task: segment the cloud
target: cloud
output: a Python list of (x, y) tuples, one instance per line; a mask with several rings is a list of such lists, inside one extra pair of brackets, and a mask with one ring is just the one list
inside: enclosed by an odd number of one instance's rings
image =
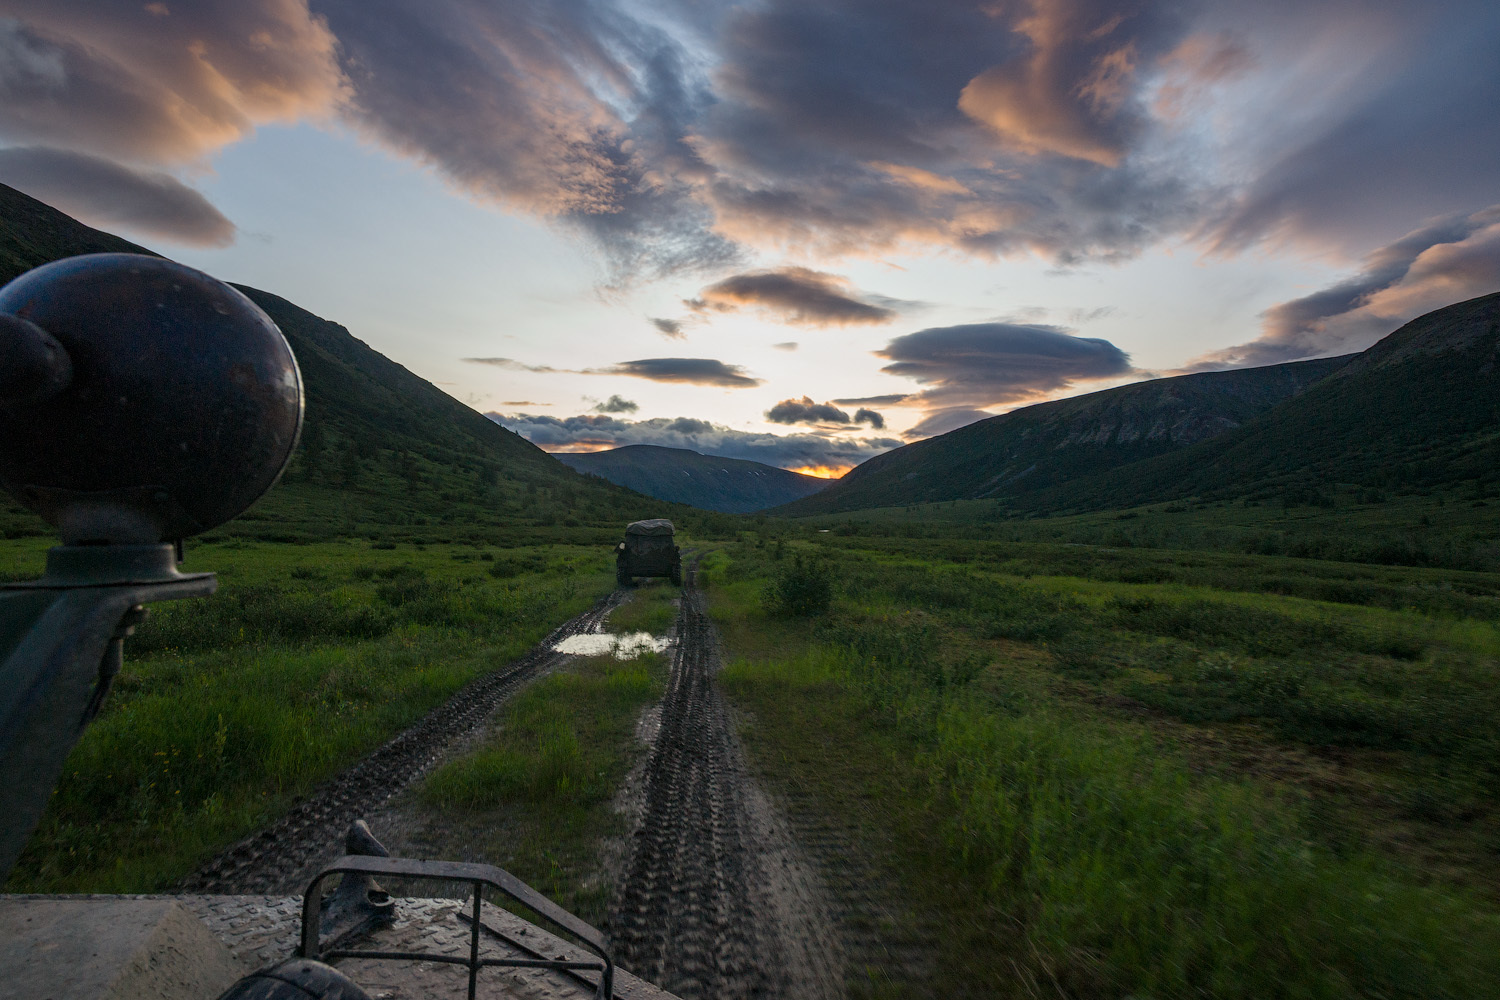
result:
[(1152, 1), (1123, 8), (1106, 0), (1049, 0), (1012, 4), (933, 4), (917, 0), (890, 0), (877, 6), (850, 0), (771, 0), (737, 9), (722, 29), (716, 103), (706, 109), (693, 144), (714, 170), (704, 191), (716, 213), (718, 231), (746, 243), (785, 245), (815, 252), (870, 255), (902, 247), (940, 246), (985, 256), (1033, 251), (1064, 262), (1125, 256), (1196, 219), (1209, 192), (1186, 163), (1135, 154), (1155, 136), (1141, 97), (1150, 89), (1152, 62), (1173, 49), (1189, 27), (1181, 12), (1194, 6)]
[(569, 370), (542, 365), (529, 365), (510, 358), (500, 357), (468, 357), (461, 360), (467, 363), (486, 365), (511, 370), (539, 373), (561, 373)]
[(167, 173), (131, 169), (99, 157), (41, 147), (0, 148), (0, 181), (23, 191), (75, 217), (102, 228), (122, 227), (191, 246), (220, 247), (232, 244), (237, 228), (201, 194)]
[(1158, 37), (1143, 26), (1153, 12), (1151, 7), (1123, 8), (1119, 4), (1057, 1), (1034, 3), (1027, 15), (1014, 23), (1013, 30), (1027, 39), (1026, 51), (976, 75), (962, 90), (957, 106), (966, 114), (992, 128), (1004, 144), (1028, 155), (1055, 154), (1116, 168), (1126, 153), (1128, 140), (1139, 127), (1139, 115), (1133, 99), (1138, 66), (1151, 55), (1145, 46)]
[(980, 408), (1029, 400), (1070, 387), (1075, 382), (1121, 377), (1133, 373), (1128, 355), (1105, 339), (1076, 337), (1059, 327), (1035, 324), (983, 323), (927, 329), (894, 339), (876, 355), (892, 362), (881, 369), (886, 373), (913, 379), (928, 388), (916, 400), (930, 408)]
[(465, 362), (493, 366), (509, 370), (546, 374), (620, 375), (661, 382), (742, 388), (761, 385), (763, 381), (747, 374), (742, 366), (729, 364), (714, 359), (676, 358), (638, 359), (600, 368), (562, 369), (546, 365), (531, 365), (507, 357), (471, 357), (460, 359)]
[(846, 435), (828, 436), (807, 433), (782, 435), (741, 431), (695, 418), (679, 417), (632, 421), (599, 414), (557, 418), (543, 415), (490, 413), (492, 419), (548, 451), (595, 450), (641, 444), (690, 449), (705, 454), (756, 461), (783, 468), (820, 467), (843, 470), (902, 444), (893, 438), (859, 438)]
[(791, 324), (819, 326), (839, 326), (889, 323), (897, 314), (894, 309), (859, 296), (846, 278), (801, 267), (793, 266), (732, 275), (704, 288), (697, 298), (684, 302), (689, 308), (699, 312), (735, 312), (747, 308), (757, 308)]
[(650, 321), (660, 334), (670, 338), (677, 339), (684, 339), (683, 325), (681, 321), (668, 318), (651, 318)]
[(256, 125), (326, 117), (345, 95), (344, 81), (334, 58), (337, 42), (324, 21), (295, 0), (193, 0), (152, 10), (148, 4), (103, 4), (87, 0), (8, 0), (0, 27), (0, 135), (12, 143), (54, 147), (143, 164), (189, 163), (251, 133)]
[(1216, 351), (1194, 360), (1187, 368), (1192, 371), (1267, 365), (1306, 358), (1359, 351), (1414, 317), (1448, 304), (1500, 289), (1500, 207), (1498, 203), (1478, 212), (1438, 219), (1367, 255), (1363, 269), (1354, 276), (1311, 295), (1282, 303), (1262, 313), (1263, 334), (1252, 342)]
[(632, 413), (638, 411), (639, 406), (636, 402), (624, 398), (616, 394), (610, 396), (608, 400), (599, 403), (593, 407), (595, 413)]
[(950, 407), (935, 410), (917, 424), (903, 433), (902, 437), (908, 440), (915, 440), (940, 435), (981, 420), (987, 419), (996, 415), (985, 411), (966, 407)]
[(833, 403), (844, 406), (891, 406), (907, 404), (914, 398), (911, 394), (887, 394), (873, 396), (833, 399)]
[(868, 423), (875, 429), (884, 429), (884, 420), (880, 414), (872, 410), (862, 408), (851, 418), (850, 414), (830, 403), (815, 403), (811, 397), (804, 396), (800, 399), (787, 399), (780, 401), (763, 415), (768, 421), (781, 424), (838, 425), (850, 426), (861, 423)]
[(503, 401), (502, 405), (509, 406), (550, 406), (554, 404), (549, 403), (524, 400), (516, 401)]
[(608, 374), (623, 375), (660, 382), (739, 388), (747, 388), (762, 384), (762, 380), (746, 374), (743, 367), (712, 359), (680, 358), (658, 358), (622, 362), (607, 368), (585, 370), (590, 374)]
[[(1500, 111), (1500, 64), (1493, 57), (1500, 44), (1500, 7), (1490, 3), (1451, 0), (1432, 4), (1392, 4), (1378, 13), (1354, 14), (1345, 4), (1307, 5), (1243, 32), (1254, 45), (1257, 33), (1268, 37), (1251, 56), (1262, 62), (1262, 78), (1247, 78), (1269, 98), (1241, 115), (1225, 141), (1242, 147), (1236, 159), (1245, 179), (1206, 224), (1203, 236), (1222, 252), (1237, 252), (1263, 239), (1290, 237), (1318, 246), (1360, 251), (1421, 225), (1425, 219), (1468, 211), (1495, 201), (1500, 131), (1493, 126)], [(1305, 108), (1295, 106), (1296, 95), (1315, 95)], [(1276, 76), (1285, 79), (1282, 89), (1268, 83)]]
[(1482, 0), (1392, 0), (1378, 4), (1216, 4), (1198, 0), (1064, 0), (939, 4), (924, 0), (763, 0), (757, 3), (601, 0), (315, 0), (245, 0), (104, 4), (88, 0), (8, 0), (0, 27), (0, 143), (84, 152), (138, 168), (201, 167), (215, 153), (267, 123), (340, 122), (397, 154), (429, 167), (469, 198), (543, 218), (593, 241), (607, 281), (617, 285), (683, 272), (758, 277), (761, 286), (717, 288), (728, 308), (763, 308), (808, 324), (874, 322), (901, 305), (857, 293), (828, 276), (779, 293), (745, 262), (768, 250), (866, 257), (922, 249), (986, 257), (1035, 253), (1061, 265), (1118, 260), (1181, 236), (1230, 254), (1268, 238), (1295, 237), (1356, 255), (1434, 217), (1470, 212), (1495, 200), (1500, 104), (1500, 7)]
[(789, 341), (787, 342), (781, 342), (771, 345), (773, 349), (790, 352), (796, 351), (799, 346), (798, 342)]
[(701, 55), (689, 52), (672, 32), (610, 0), (557, 4), (546, 0), (482, 3), (465, 0), (322, 0), (318, 7), (339, 39), (340, 63), (353, 88), (348, 115), (368, 134), (403, 154), (432, 166), (469, 195), (558, 221), (591, 236), (615, 281), (734, 265), (740, 250), (713, 230), (711, 212), (694, 197), (697, 182), (709, 169), (685, 140), (702, 108), (713, 100)]

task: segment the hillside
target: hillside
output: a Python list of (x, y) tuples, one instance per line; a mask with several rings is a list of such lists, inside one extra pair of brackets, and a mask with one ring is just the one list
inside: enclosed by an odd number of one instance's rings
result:
[[(517, 540), (562, 529), (597, 524), (600, 540), (627, 521), (646, 516), (692, 517), (694, 512), (669, 507), (613, 485), (576, 474), (512, 432), (507, 431), (353, 337), (348, 330), (268, 292), (237, 285), (272, 317), (289, 340), (303, 373), (308, 414), (300, 447), (282, 481), (249, 512), (219, 532), (293, 541), (372, 531), (384, 537), (427, 539)], [(39, 264), (83, 252), (153, 252), (87, 226), (13, 189), (0, 185), (0, 284)], [(0, 531), (8, 536), (48, 532), (44, 524), (7, 503), (0, 513)]]
[(1328, 490), (1337, 485), (1406, 495), (1465, 485), (1478, 501), (1500, 487), (1500, 292), (1442, 308), (1415, 319), (1349, 361), (1333, 375), (1240, 428), (1190, 448), (1027, 498), (1015, 497), (1016, 505), (1038, 510), (1099, 510), (1185, 497), (1269, 499), (1311, 503), (1328, 503)]
[(751, 461), (706, 456), (690, 450), (644, 445), (634, 445), (600, 452), (556, 455), (552, 456), (579, 472), (597, 476), (648, 496), (720, 512), (745, 513), (766, 509), (817, 493), (829, 485), (828, 481)]
[(800, 516), (959, 499), (1025, 495), (1190, 446), (1235, 429), (1336, 371), (1350, 359), (1341, 357), (1234, 371), (1206, 373), (1153, 380), (1022, 408), (878, 456), (853, 469), (826, 491), (778, 509), (777, 514)]

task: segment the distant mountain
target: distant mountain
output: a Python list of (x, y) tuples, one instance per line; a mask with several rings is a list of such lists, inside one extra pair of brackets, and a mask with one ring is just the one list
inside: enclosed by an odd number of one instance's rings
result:
[[(572, 472), (534, 446), (357, 340), (345, 329), (268, 292), (237, 285), (272, 317), (290, 342), (303, 373), (308, 413), (300, 448), (282, 482), (246, 514), (224, 530), (290, 540), (360, 533), (364, 525), (380, 525), (382, 537), (515, 539), (534, 529), (595, 523), (608, 530), (643, 516), (693, 516), (685, 507), (671, 512), (662, 503)], [(79, 253), (152, 251), (89, 227), (13, 189), (0, 184), (0, 284), (40, 264)], [(44, 526), (0, 497), (0, 533), (45, 532)]]
[(1334, 484), (1400, 493), (1422, 492), (1469, 482), (1487, 494), (1500, 484), (1500, 292), (1442, 308), (1415, 319), (1349, 361), (1329, 377), (1237, 429), (1178, 452), (1038, 494), (1025, 503), (1035, 509), (1106, 509), (1194, 495), (1206, 499), (1276, 498), (1319, 503)]
[(1197, 444), (1243, 425), (1337, 371), (1354, 356), (1348, 356), (1251, 369), (1197, 374), (1153, 380), (1022, 408), (875, 457), (858, 466), (825, 491), (780, 509), (776, 513), (796, 516), (959, 499), (1027, 495)]
[(754, 462), (710, 456), (688, 450), (645, 445), (634, 445), (606, 451), (576, 454), (554, 454), (555, 458), (579, 472), (595, 475), (648, 496), (726, 513), (745, 513), (761, 510), (817, 493), (829, 485), (829, 481)]

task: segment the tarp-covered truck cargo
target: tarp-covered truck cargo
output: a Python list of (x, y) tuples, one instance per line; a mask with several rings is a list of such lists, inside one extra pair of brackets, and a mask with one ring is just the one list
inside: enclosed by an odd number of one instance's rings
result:
[(675, 528), (667, 519), (647, 519), (629, 524), (626, 529), (625, 538), (616, 548), (617, 580), (621, 585), (630, 584), (635, 577), (668, 577), (676, 586), (682, 583), (680, 551), (674, 541)]

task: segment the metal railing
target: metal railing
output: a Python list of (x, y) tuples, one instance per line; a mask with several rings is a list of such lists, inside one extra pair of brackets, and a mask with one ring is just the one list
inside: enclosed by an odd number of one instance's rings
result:
[[(483, 864), (349, 855), (336, 859), (315, 875), (304, 896), (299, 956), (312, 960), (361, 959), (424, 961), (461, 965), (468, 967), (468, 999), (475, 1000), (479, 970), (486, 967), (541, 968), (565, 972), (596, 971), (601, 975), (595, 993), (596, 1000), (613, 1000), (614, 965), (608, 954), (602, 933), (500, 868)], [(432, 880), (469, 884), (473, 891), (469, 956), (465, 958), (435, 953), (345, 949), (320, 950), (322, 883), (334, 874)], [(480, 956), (481, 913), (484, 887), (490, 887), (526, 907), (564, 931), (600, 956), (599, 961), (529, 958), (489, 958)]]

